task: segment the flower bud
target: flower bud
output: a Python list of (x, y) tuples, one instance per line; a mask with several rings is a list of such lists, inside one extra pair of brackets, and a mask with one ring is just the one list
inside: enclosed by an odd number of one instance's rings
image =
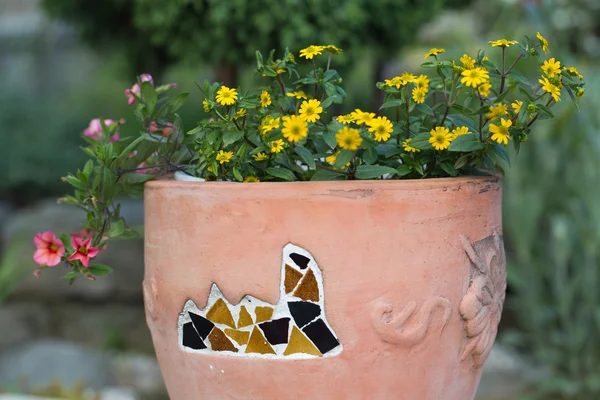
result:
[(464, 69), (463, 67), (456, 65), (454, 61), (452, 61), (452, 63), (451, 68), (453, 72), (461, 73)]
[(585, 93), (585, 89), (583, 87), (579, 87), (578, 89), (577, 87), (576, 96), (579, 97), (584, 97)]
[(519, 139), (521, 143), (527, 142), (529, 138), (527, 134), (526, 133), (522, 133), (524, 134), (521, 134)]
[(535, 103), (529, 103), (527, 106), (527, 111), (532, 114), (533, 113), (535, 113), (537, 109)]
[(538, 55), (538, 53), (537, 49), (532, 47), (528, 51), (529, 55), (534, 56)]

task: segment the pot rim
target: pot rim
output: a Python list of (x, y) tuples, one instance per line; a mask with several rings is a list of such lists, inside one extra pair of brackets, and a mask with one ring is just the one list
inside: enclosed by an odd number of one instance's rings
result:
[(284, 182), (260, 182), (250, 183), (211, 181), (203, 182), (175, 180), (172, 176), (168, 178), (146, 182), (145, 187), (150, 189), (169, 188), (193, 188), (215, 190), (244, 190), (269, 189), (273, 190), (290, 189), (298, 190), (319, 188), (348, 190), (357, 189), (391, 190), (389, 189), (404, 190), (447, 188), (455, 188), (464, 185), (482, 185), (486, 184), (501, 185), (502, 179), (501, 175), (489, 176), (469, 176), (438, 178), (391, 180), (355, 180), (333, 181), (306, 181)]

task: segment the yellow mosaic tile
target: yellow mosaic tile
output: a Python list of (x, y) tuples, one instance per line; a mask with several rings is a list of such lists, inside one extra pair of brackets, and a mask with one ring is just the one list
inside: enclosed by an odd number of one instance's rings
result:
[(229, 339), (225, 334), (225, 333), (215, 326), (208, 337), (213, 351), (227, 351), (238, 352), (238, 350)]
[(294, 326), (287, 346), (283, 354), (287, 356), (292, 354), (301, 353), (317, 356), (322, 356), (322, 354), (312, 342), (295, 326)]
[(224, 324), (229, 326), (232, 328), (236, 327), (234, 322), (233, 317), (227, 305), (224, 300), (219, 298), (207, 313), (206, 315), (207, 319), (208, 319), (214, 323)]
[(315, 276), (312, 270), (308, 270), (308, 271), (292, 295), (301, 299), (306, 300), (317, 302), (319, 301), (319, 293), (318, 284)]
[(240, 309), (239, 317), (238, 322), (238, 326), (236, 327), (240, 328), (252, 325), (254, 323), (252, 318), (246, 307), (242, 305)]
[(268, 307), (258, 306), (255, 309), (256, 319), (256, 323), (258, 323), (270, 320), (272, 317), (274, 310), (272, 307)]
[(254, 327), (246, 348), (246, 353), (272, 354), (277, 354), (257, 327)]
[(240, 345), (244, 345), (248, 343), (250, 335), (250, 332), (246, 331), (242, 331), (231, 329), (225, 329), (224, 331), (226, 335), (230, 338), (234, 340)]
[(297, 284), (299, 282), (303, 275), (301, 272), (286, 264), (285, 267), (285, 276), (284, 283), (286, 295), (293, 291)]

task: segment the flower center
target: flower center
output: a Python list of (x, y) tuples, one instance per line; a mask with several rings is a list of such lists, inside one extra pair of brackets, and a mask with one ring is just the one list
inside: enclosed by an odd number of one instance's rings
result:
[(80, 246), (77, 251), (82, 254), (86, 255), (88, 254), (88, 250), (87, 247), (83, 246)]
[(58, 250), (58, 246), (57, 245), (53, 243), (53, 244), (50, 245), (49, 248), (52, 252), (56, 252)]
[(314, 112), (314, 108), (310, 106), (306, 108), (306, 114), (313, 114)]
[(437, 136), (435, 137), (437, 142), (439, 143), (443, 143), (445, 140), (445, 136), (441, 134), (437, 134), (439, 135), (435, 135)]

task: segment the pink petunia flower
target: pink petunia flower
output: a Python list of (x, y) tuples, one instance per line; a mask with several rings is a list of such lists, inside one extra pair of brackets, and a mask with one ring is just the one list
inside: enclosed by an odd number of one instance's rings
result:
[[(86, 228), (85, 228), (80, 231), (75, 233), (73, 233), (69, 236), (78, 238), (82, 240), (91, 239), (93, 239), (95, 235), (95, 232), (90, 229)], [(110, 238), (106, 235), (103, 235), (101, 241), (104, 241)], [(100, 250), (104, 250), (108, 247), (107, 243), (100, 248)]]
[[(99, 117), (91, 120), (88, 127), (83, 132), (84, 136), (89, 137), (98, 142), (102, 141), (103, 137), (103, 132)], [(112, 142), (119, 140), (120, 136), (117, 131), (110, 139), (109, 141)], [(115, 121), (111, 119), (105, 119), (104, 123), (107, 127), (115, 123)]]
[[(127, 89), (125, 90), (125, 94), (128, 98), (128, 105), (134, 105), (136, 104), (136, 100), (134, 96), (134, 94), (139, 97), (141, 93), (141, 89), (139, 84), (135, 83), (132, 87), (131, 89)], [(140, 77), (140, 81), (143, 82), (149, 82), (152, 84), (154, 84), (152, 76), (148, 74), (141, 74)]]
[(68, 259), (72, 261), (75, 260), (80, 260), (86, 269), (89, 265), (89, 260), (94, 257), (101, 251), (97, 248), (91, 247), (91, 238), (83, 239), (76, 237), (72, 237), (72, 244), (75, 251)]
[(33, 258), (36, 263), (40, 265), (45, 265), (49, 267), (52, 267), (59, 264), (65, 252), (65, 248), (63, 244), (56, 236), (53, 232), (44, 232), (36, 234), (33, 240), (37, 248), (34, 254)]

